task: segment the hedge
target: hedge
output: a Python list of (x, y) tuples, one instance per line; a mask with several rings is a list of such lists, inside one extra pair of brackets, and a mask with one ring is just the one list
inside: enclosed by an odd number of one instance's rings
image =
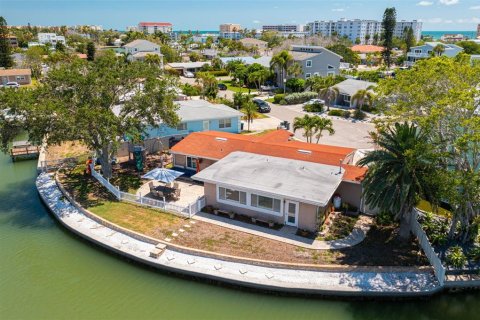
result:
[(342, 110), (338, 110), (334, 109), (336, 110), (330, 110), (328, 113), (329, 116), (337, 116), (341, 117), (343, 116), (343, 112)]
[(273, 103), (278, 104), (279, 104), (284, 100), (285, 96), (285, 94), (276, 94), (273, 99)]
[(304, 92), (300, 93), (294, 93), (287, 95), (284, 99), (286, 103), (287, 104), (291, 105), (292, 104), (298, 104), (306, 102), (310, 100), (318, 97), (318, 94), (314, 92)]
[(212, 71), (198, 72), (197, 75), (202, 74), (207, 74), (212, 75), (216, 77), (227, 76), (229, 75), (229, 72), (226, 70), (220, 70), (216, 71)]

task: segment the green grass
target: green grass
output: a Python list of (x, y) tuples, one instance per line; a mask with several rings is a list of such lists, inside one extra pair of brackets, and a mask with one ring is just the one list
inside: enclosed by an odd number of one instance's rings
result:
[(241, 87), (233, 86), (231, 83), (233, 82), (230, 80), (223, 80), (218, 83), (222, 83), (226, 85), (228, 90), (235, 92), (248, 93), (248, 92), (257, 91), (256, 89), (250, 89)]
[(274, 98), (273, 97), (271, 98), (265, 100), (265, 101), (270, 103), (274, 103)]

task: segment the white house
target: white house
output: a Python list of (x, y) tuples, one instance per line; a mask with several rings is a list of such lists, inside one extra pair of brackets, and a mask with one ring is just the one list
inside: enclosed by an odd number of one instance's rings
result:
[(145, 33), (149, 34), (153, 34), (157, 32), (160, 32), (168, 34), (172, 33), (173, 29), (173, 25), (171, 23), (165, 22), (139, 22), (137, 31), (138, 30)]
[(65, 45), (66, 44), (65, 37), (63, 36), (59, 36), (54, 33), (38, 33), (38, 43), (41, 44), (45, 45), (45, 44), (49, 43), (53, 46), (54, 46), (59, 42)]
[(442, 56), (453, 57), (464, 50), (463, 48), (453, 44), (449, 44), (438, 42), (427, 42), (423, 45), (414, 47), (413, 46), (407, 54), (407, 58), (406, 65), (409, 66), (413, 65), (417, 61), (423, 59), (430, 58), (434, 53), (434, 48), (441, 45), (444, 49)]
[(124, 50), (128, 57), (129, 61), (139, 61), (144, 60), (147, 55), (158, 55), (161, 61), (161, 65), (163, 68), (163, 56), (160, 50), (160, 46), (150, 41), (144, 40), (138, 39), (140, 40), (135, 40), (123, 46)]

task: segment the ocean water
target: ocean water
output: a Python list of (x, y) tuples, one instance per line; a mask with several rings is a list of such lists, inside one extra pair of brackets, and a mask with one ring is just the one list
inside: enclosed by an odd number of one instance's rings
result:
[(475, 39), (477, 36), (476, 31), (422, 31), (422, 36), (431, 36), (436, 40), (440, 40), (441, 37), (445, 34), (461, 34), (465, 37), (469, 39)]

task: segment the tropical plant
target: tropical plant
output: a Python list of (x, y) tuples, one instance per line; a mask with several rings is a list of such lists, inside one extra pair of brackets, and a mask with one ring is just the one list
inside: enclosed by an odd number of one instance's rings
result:
[(315, 123), (316, 143), (318, 144), (323, 135), (323, 131), (326, 131), (330, 134), (328, 135), (332, 135), (336, 132), (333, 128), (333, 124), (331, 119), (316, 116)]
[(290, 65), (287, 69), (287, 73), (292, 76), (295, 77), (297, 77), (303, 73), (303, 71), (302, 67), (299, 63), (295, 62), (294, 62), (290, 64)]
[(303, 135), (308, 143), (311, 143), (314, 135), (315, 134), (316, 120), (316, 116), (303, 115), (305, 116), (303, 117), (296, 117), (294, 120), (293, 127), (294, 133), (298, 130), (303, 130)]
[(202, 84), (203, 92), (202, 92), (204, 96), (210, 99), (215, 99), (218, 93), (218, 82), (214, 76), (210, 74), (206, 73), (200, 73), (202, 74), (197, 74), (198, 78)]
[[(274, 55), (271, 60), (270, 65), (272, 69), (276, 67), (277, 68), (281, 70), (281, 80), (289, 78), (288, 77), (288, 68), (289, 64), (293, 61), (293, 56), (286, 50), (282, 50), (282, 51)], [(285, 91), (285, 87), (284, 85), (284, 89)]]
[(245, 115), (245, 119), (247, 122), (247, 131), (250, 131), (250, 124), (254, 122), (253, 121), (258, 115), (258, 109), (257, 105), (253, 102), (251, 101), (247, 101), (243, 106), (241, 110), (244, 114)]
[(383, 56), (388, 68), (390, 68), (392, 61), (391, 57), (394, 43), (394, 34), (396, 26), (396, 11), (394, 7), (390, 8), (387, 8), (384, 13), (382, 24), (384, 30), (382, 34), (383, 36), (383, 45), (384, 47)]
[(145, 57), (145, 63), (152, 65), (160, 65), (161, 63), (161, 57), (159, 55), (155, 54), (147, 54)]
[(377, 208), (381, 211), (392, 212), (396, 221), (400, 221), (400, 237), (406, 239), (409, 235), (412, 210), (420, 198), (424, 198), (434, 204), (438, 203), (438, 195), (436, 165), (436, 159), (429, 142), (428, 135), (413, 124), (403, 123), (396, 123), (379, 132), (376, 142), (380, 149), (369, 152), (364, 158), (359, 161), (359, 166), (368, 166), (369, 169), (363, 182), (365, 203), (372, 208)]
[(330, 109), (330, 106), (337, 98), (339, 94), (339, 90), (338, 88), (333, 86), (328, 86), (330, 87), (326, 87), (319, 90), (319, 95), (326, 101), (327, 107), (327, 111), (331, 110)]
[(96, 51), (95, 46), (93, 42), (88, 42), (86, 49), (87, 53), (87, 60), (90, 61), (94, 61), (95, 57), (95, 53)]
[(445, 51), (445, 46), (441, 44), (437, 44), (433, 49), (433, 53), (437, 56), (441, 56)]
[(360, 110), (361, 111), (364, 106), (367, 105), (371, 107), (373, 103), (374, 99), (374, 96), (370, 89), (374, 88), (370, 86), (366, 89), (363, 89), (358, 91), (351, 97), (351, 101), (352, 103), (356, 103), (358, 110)]
[(298, 78), (291, 78), (286, 81), (286, 87), (288, 87), (291, 91), (295, 92), (299, 92), (303, 91), (305, 84), (305, 80)]
[(446, 260), (449, 265), (454, 267), (457, 268), (462, 268), (465, 264), (467, 261), (467, 259), (463, 251), (462, 247), (458, 246), (454, 246), (449, 249), (446, 254)]
[(317, 94), (314, 92), (303, 92), (299, 93), (295, 93), (289, 94), (284, 97), (285, 103), (289, 105), (293, 104), (297, 104), (306, 102), (317, 97)]

